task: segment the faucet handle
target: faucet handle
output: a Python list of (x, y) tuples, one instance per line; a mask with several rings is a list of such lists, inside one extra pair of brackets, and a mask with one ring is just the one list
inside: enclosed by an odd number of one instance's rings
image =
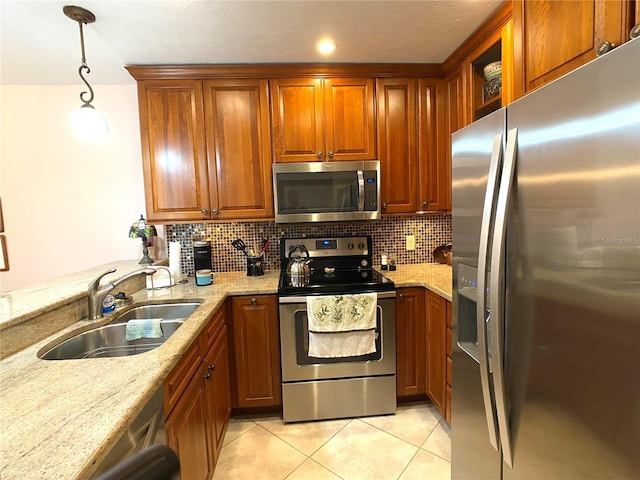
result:
[(89, 283), (89, 289), (96, 289), (98, 288), (103, 277), (109, 274), (116, 272), (115, 268), (106, 271), (97, 276), (94, 280)]

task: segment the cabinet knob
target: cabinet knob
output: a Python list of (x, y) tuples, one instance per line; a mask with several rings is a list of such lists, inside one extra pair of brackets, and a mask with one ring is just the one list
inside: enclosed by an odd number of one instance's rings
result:
[(319, 158), (322, 158), (323, 154), (322, 151), (320, 151), (317, 153), (317, 157)]
[(206, 381), (208, 381), (211, 377), (210, 373), (208, 373), (204, 375), (203, 378)]
[(257, 299), (255, 298), (251, 298), (251, 304), (256, 305), (257, 303)]
[(636, 38), (640, 36), (640, 23), (638, 23), (631, 29), (630, 34), (630, 39)]
[(204, 215), (208, 215), (208, 209), (203, 209), (202, 208), (201, 213)]
[(207, 367), (209, 372), (215, 372), (216, 367), (215, 364), (212, 364)]
[(218, 209), (216, 208), (217, 209), (213, 209), (212, 212), (213, 215), (217, 215), (218, 213)]
[(429, 202), (425, 201), (424, 201), (422, 202), (422, 206), (426, 208), (427, 206), (428, 208)]
[(332, 158), (334, 157), (334, 152), (332, 151), (329, 152), (329, 157)]
[(399, 295), (399, 299), (402, 300), (404, 299), (404, 294), (400, 293)]
[(382, 208), (385, 209), (387, 208), (387, 202), (383, 202), (382, 204)]
[(596, 49), (596, 53), (598, 57), (599, 56), (603, 55), (611, 50), (616, 47), (616, 44), (613, 44), (608, 41), (604, 41), (600, 43)]

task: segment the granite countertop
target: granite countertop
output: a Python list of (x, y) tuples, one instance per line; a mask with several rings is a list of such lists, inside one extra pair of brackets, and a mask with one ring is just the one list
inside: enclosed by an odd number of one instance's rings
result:
[(380, 271), (383, 275), (392, 280), (397, 287), (423, 286), (449, 301), (452, 301), (452, 267), (445, 264), (429, 264), (402, 265), (398, 265), (396, 271)]
[[(136, 302), (157, 303), (196, 299), (204, 302), (163, 345), (151, 351), (130, 357), (54, 361), (38, 360), (37, 352), (63, 335), (92, 323), (105, 323), (108, 318), (92, 321), (82, 320), (0, 361), (0, 479), (67, 478), (88, 479), (122, 434), (142, 410), (184, 353), (207, 323), (211, 315), (229, 295), (276, 294), (279, 272), (274, 270), (260, 277), (247, 277), (244, 272), (216, 273), (213, 285), (198, 287), (191, 278), (188, 283), (157, 290), (141, 290), (133, 295)], [(419, 265), (399, 265), (396, 272), (382, 271), (399, 286), (423, 286), (451, 300), (451, 268), (445, 265), (423, 264)], [(64, 295), (43, 292), (44, 301), (64, 302)], [(85, 289), (87, 272), (82, 273), (77, 283)], [(36, 312), (46, 308), (32, 297)], [(79, 294), (72, 288), (66, 288), (69, 299)], [(65, 284), (74, 284), (74, 279), (65, 277)], [(22, 318), (33, 314), (21, 312)]]

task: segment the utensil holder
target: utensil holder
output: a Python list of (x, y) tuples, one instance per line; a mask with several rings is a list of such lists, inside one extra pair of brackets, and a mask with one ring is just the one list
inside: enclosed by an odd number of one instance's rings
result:
[(262, 266), (263, 255), (255, 257), (247, 257), (247, 276), (260, 276), (264, 275), (263, 264)]

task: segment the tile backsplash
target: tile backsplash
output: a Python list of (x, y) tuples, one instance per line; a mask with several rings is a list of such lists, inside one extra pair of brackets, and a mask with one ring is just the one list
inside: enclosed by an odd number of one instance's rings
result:
[[(211, 240), (212, 252), (212, 267), (215, 272), (242, 271), (246, 269), (246, 260), (243, 254), (232, 247), (231, 242), (239, 237), (251, 248), (257, 249), (262, 238), (266, 238), (272, 242), (265, 256), (264, 265), (265, 270), (280, 269), (279, 241), (281, 237), (372, 235), (374, 265), (379, 265), (381, 254), (396, 254), (397, 264), (413, 264), (434, 262), (432, 252), (438, 246), (451, 241), (451, 215), (424, 215), (422, 216), (389, 216), (376, 221), (299, 224), (276, 224), (272, 222), (226, 222), (199, 224), (174, 224), (165, 226), (166, 242), (181, 242), (181, 258), (183, 274), (190, 275), (194, 274), (193, 249), (193, 240)], [(414, 235), (416, 239), (416, 249), (409, 251), (405, 250), (405, 239), (406, 235)]]

